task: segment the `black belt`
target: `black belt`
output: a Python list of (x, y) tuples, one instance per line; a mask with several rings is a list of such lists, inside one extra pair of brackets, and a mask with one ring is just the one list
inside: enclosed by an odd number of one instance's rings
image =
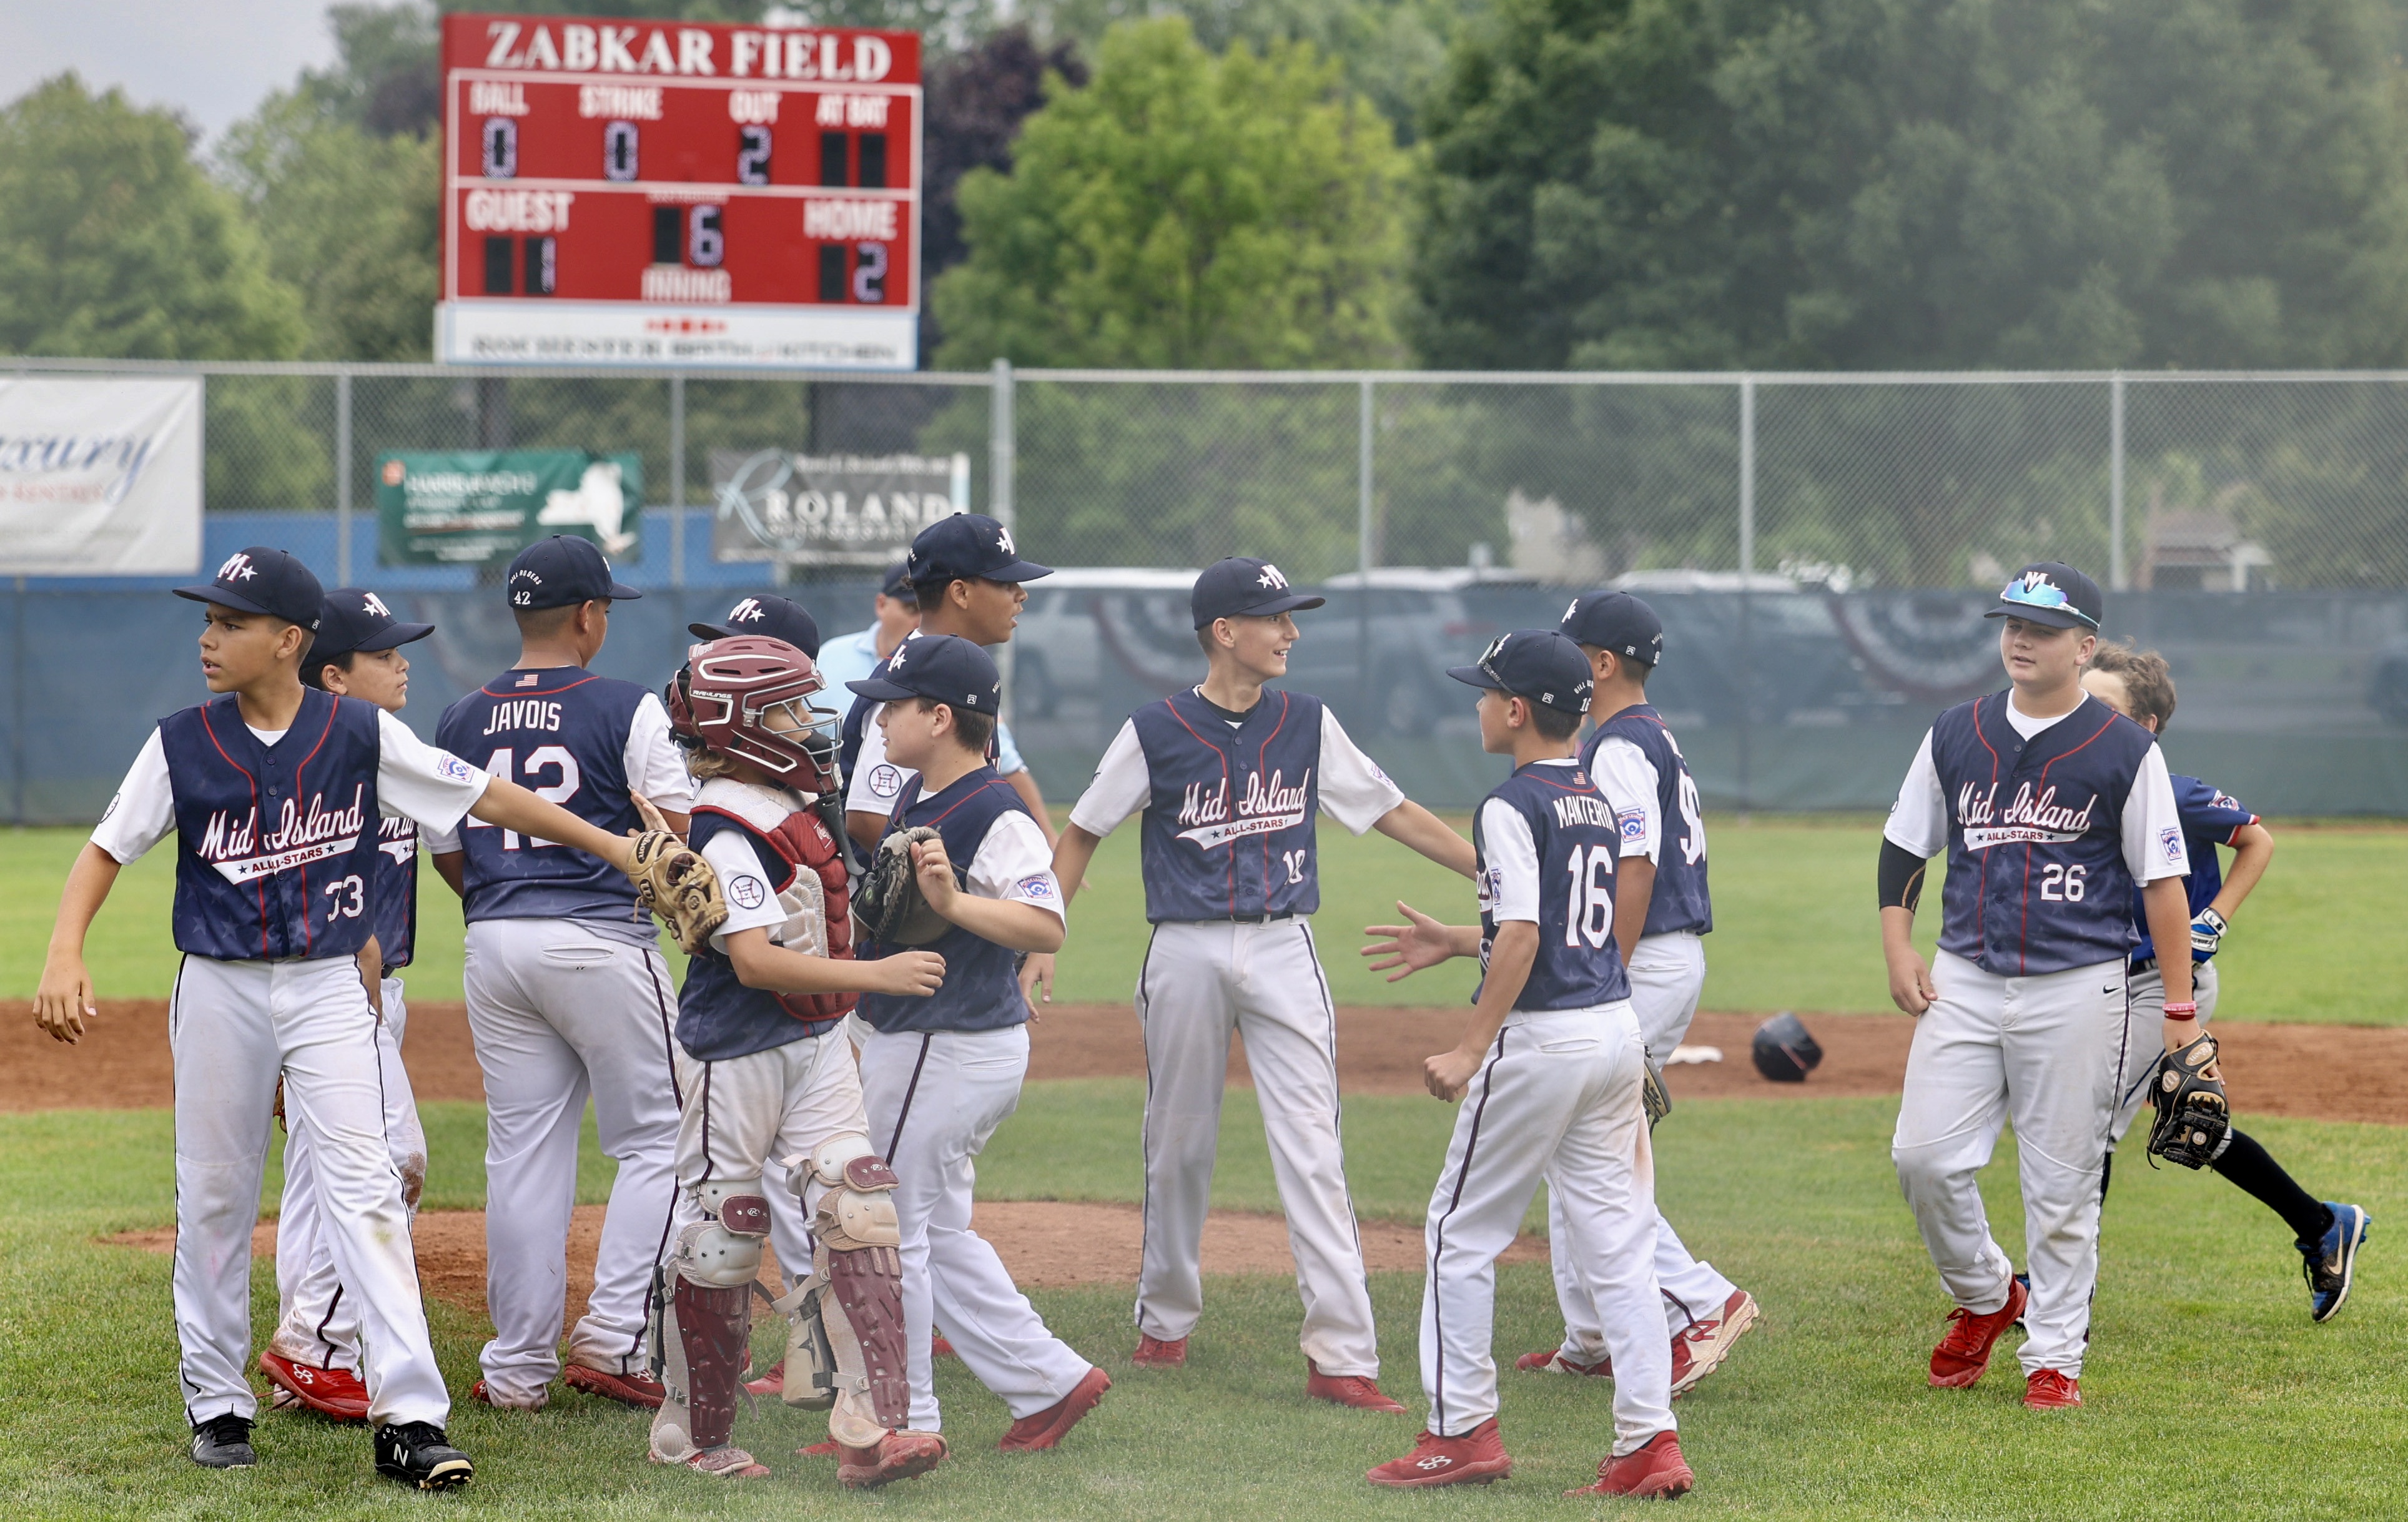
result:
[(1234, 914), (1227, 916), (1228, 922), (1243, 924), (1256, 924), (1274, 923), (1295, 919), (1298, 916), (1293, 911), (1277, 913)]

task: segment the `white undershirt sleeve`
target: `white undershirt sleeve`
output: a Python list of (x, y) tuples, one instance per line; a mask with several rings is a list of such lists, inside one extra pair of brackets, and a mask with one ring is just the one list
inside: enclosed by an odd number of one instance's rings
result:
[(1354, 745), (1331, 710), (1324, 708), (1318, 798), (1320, 810), (1358, 837), (1372, 828), (1380, 819), (1406, 800), (1403, 793), (1367, 754)]
[(730, 828), (714, 832), (699, 853), (719, 876), (728, 906), (728, 919), (711, 940), (712, 947), (724, 955), (725, 937), (750, 928), (780, 926), (788, 917), (788, 911), (769, 886), (768, 871), (754, 842), (742, 831)]
[(159, 730), (154, 726), (90, 839), (121, 865), (127, 865), (148, 852), (175, 828), (173, 794)]
[(979, 897), (1007, 901), (1033, 903), (1066, 919), (1061, 894), (1052, 868), (1051, 853), (1034, 818), (1013, 810), (996, 816), (973, 857), (968, 875), (968, 890)]
[(2162, 750), (2154, 744), (2145, 755), (2121, 813), (2123, 854), (2134, 882), (2143, 884), (2164, 878), (2188, 876), (2190, 866), (2177, 806)]
[(1071, 811), (1068, 823), (1100, 839), (1146, 807), (1151, 797), (1150, 769), (1133, 720), (1125, 720), (1098, 763), (1095, 776)]
[(1927, 731), (1884, 827), (1885, 838), (1926, 861), (1946, 849), (1948, 823), (1946, 800), (1935, 769), (1930, 731)]
[(643, 795), (659, 809), (668, 812), (690, 813), (695, 804), (695, 788), (682, 754), (672, 738), (668, 717), (658, 695), (645, 694), (632, 716), (624, 753), (624, 770), (632, 791)]
[(1615, 735), (1601, 742), (1592, 761), (1597, 783), (1614, 812), (1622, 857), (1644, 856), (1653, 864), (1659, 860), (1663, 831), (1658, 791), (1660, 780), (1656, 768), (1634, 742)]
[(1539, 868), (1536, 845), (1527, 820), (1506, 800), (1492, 797), (1484, 805), (1480, 815), (1484, 869), (1478, 888), (1484, 906), (1495, 922), (1522, 921), (1536, 924), (1539, 920)]
[(916, 771), (886, 761), (883, 733), (876, 723), (883, 704), (873, 703), (865, 714), (862, 742), (847, 789), (846, 805), (848, 811), (873, 813), (883, 818), (889, 816), (903, 787)]
[(418, 739), (393, 712), (379, 711), (380, 746), (378, 783), (381, 814), (412, 819), (432, 837), (454, 839), (457, 826), (485, 792), (492, 779), (482, 770)]

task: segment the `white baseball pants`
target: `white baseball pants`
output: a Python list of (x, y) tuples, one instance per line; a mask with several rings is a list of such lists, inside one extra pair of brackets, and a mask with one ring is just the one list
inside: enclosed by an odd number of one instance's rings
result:
[(2014, 1267), (1990, 1233), (1977, 1179), (2010, 1118), (2016, 1134), (2030, 1289), (2021, 1361), (2027, 1373), (2048, 1368), (2079, 1377), (2097, 1274), (2101, 1178), (2120, 1051), (2127, 1038), (2125, 966), (2120, 960), (2039, 976), (2003, 978), (1942, 951), (1931, 967), (1937, 998), (1919, 1019), (1913, 1038), (1892, 1153), (1902, 1189), (1945, 1289), (1958, 1305), (1977, 1314), (1994, 1313), (2006, 1303)]
[(1427, 1265), (1420, 1338), (1422, 1379), (1430, 1400), (1429, 1432), (1464, 1435), (1498, 1412), (1494, 1352), (1495, 1260), (1516, 1235), (1541, 1174), (1559, 1179), (1566, 1230), (1554, 1243), (1555, 1260), (1573, 1266), (1587, 1302), (1596, 1306), (1614, 1371), (1614, 1455), (1627, 1454), (1675, 1425), (1670, 1406), (1670, 1356), (1655, 1270), (1656, 1236), (1652, 1153), (1641, 1100), (1643, 1056), (1637, 1018), (1627, 1001), (1585, 1010), (1511, 1012), (1463, 1100), (1426, 1225)]
[[(2140, 1111), (2150, 1103), (2149, 1085), (2164, 1052), (2163, 1026), (2165, 995), (2161, 972), (2155, 965), (2130, 975), (2128, 1029), (2123, 1047), (2113, 1141), (2122, 1142)], [(2214, 962), (2194, 962), (2192, 969), (2194, 995), (2201, 1026), (2212, 1018), (2218, 997), (2219, 981)]]
[(950, 1343), (969, 1371), (1005, 1402), (1014, 1420), (1043, 1411), (1067, 1398), (1093, 1366), (1047, 1328), (990, 1245), (972, 1229), (974, 1159), (1016, 1105), (1028, 1059), (1026, 1027), (1015, 1027), (977, 1032), (870, 1033), (862, 1044), (860, 1072), (874, 1146), (885, 1156), (900, 1182), (895, 1196), (900, 1231), (905, 1326), (911, 1395), (909, 1427), (917, 1431), (940, 1431), (930, 1352), (932, 1329), (940, 1320)]
[[(1701, 937), (1693, 932), (1674, 932), (1641, 938), (1627, 970), (1633, 1005), (1647, 1049), (1659, 1067), (1687, 1034), (1700, 998), (1706, 970)], [(1670, 1336), (1678, 1336), (1696, 1320), (1716, 1314), (1738, 1287), (1709, 1264), (1694, 1257), (1658, 1208), (1656, 1266)], [(1567, 1330), (1561, 1350), (1567, 1359), (1592, 1365), (1605, 1357), (1601, 1322), (1584, 1293), (1570, 1263), (1557, 1257), (1554, 1271)], [(1549, 1177), (1549, 1235), (1559, 1240), (1566, 1228), (1553, 1175)]]
[[(838, 1029), (738, 1058), (706, 1062), (679, 1051), (679, 1071), (686, 1101), (678, 1134), (676, 1162), (680, 1188), (690, 1192), (709, 1181), (761, 1178), (772, 1199), (795, 1200), (780, 1159), (811, 1151), (829, 1137), (843, 1132), (870, 1133), (852, 1045)], [(794, 1258), (780, 1257), (788, 1279), (797, 1284), (810, 1272), (810, 1245), (806, 1234)], [(813, 1185), (802, 1209), (815, 1208), (821, 1188)]]
[(1289, 1234), (1303, 1309), (1301, 1348), (1325, 1375), (1376, 1377), (1378, 1357), (1367, 1275), (1342, 1159), (1334, 1011), (1307, 921), (1293, 919), (1264, 923), (1167, 922), (1154, 926), (1134, 1000), (1147, 1054), (1148, 1089), (1143, 1138), (1146, 1174), (1142, 1257), (1135, 1320), (1144, 1334), (1172, 1341), (1190, 1335), (1203, 1311), (1200, 1259), (1232, 1030), (1243, 1037)]
[[(326, 1226), (308, 1135), (288, 1127), (276, 1250), (280, 1318), (268, 1348), (282, 1357), (321, 1367), (358, 1370), (359, 1298), (346, 1294), (334, 1261), (332, 1230)], [(384, 1129), (393, 1162), (403, 1181), (405, 1200), (413, 1220), (427, 1165), (426, 1142), (400, 1052), (408, 1016), (402, 979), (387, 977), (380, 984), (381, 1020), (378, 1030)]]
[(337, 1273), (358, 1305), (363, 1371), (373, 1424), (447, 1421), (449, 1399), (430, 1344), (397, 1169), (387, 1135), (376, 1020), (352, 959), (236, 963), (186, 956), (170, 1000), (170, 1036), (175, 1079), (177, 1213), (173, 1295), (188, 1418), (196, 1423), (227, 1414), (254, 1418), (257, 1405), (249, 1381), (251, 1233), (257, 1219), (278, 1077), (283, 1075), (288, 1132), (308, 1157), (322, 1226)]
[(605, 1219), (588, 1308), (568, 1337), (569, 1360), (612, 1373), (641, 1372), (652, 1271), (678, 1227), (693, 1217), (677, 1185), (675, 1159), (681, 1101), (674, 1068), (675, 992), (657, 948), (616, 940), (570, 921), (484, 920), (466, 926), (465, 982), (468, 1018), (483, 1079), (488, 1111), (488, 1302), (496, 1335), (480, 1353), (489, 1390), (498, 1405), (536, 1404), (557, 1373), (566, 1292), (566, 1243), (575, 1192), (581, 1117), (589, 1094), (595, 1102), (601, 1149), (620, 1164)]

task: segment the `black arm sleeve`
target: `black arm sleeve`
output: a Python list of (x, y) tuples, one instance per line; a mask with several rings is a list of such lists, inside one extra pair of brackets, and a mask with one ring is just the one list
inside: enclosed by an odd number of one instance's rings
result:
[(1878, 869), (1878, 886), (1880, 908), (1903, 907), (1912, 914), (1918, 909), (1928, 861), (1884, 837), (1881, 848)]

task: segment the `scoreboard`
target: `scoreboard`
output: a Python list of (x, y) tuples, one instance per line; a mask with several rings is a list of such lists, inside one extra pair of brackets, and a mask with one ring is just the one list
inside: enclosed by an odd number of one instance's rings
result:
[(916, 34), (836, 28), (655, 22), (624, 19), (449, 14), (442, 19), (445, 178), (436, 355), (446, 362), (911, 369), (917, 364), (922, 105)]

